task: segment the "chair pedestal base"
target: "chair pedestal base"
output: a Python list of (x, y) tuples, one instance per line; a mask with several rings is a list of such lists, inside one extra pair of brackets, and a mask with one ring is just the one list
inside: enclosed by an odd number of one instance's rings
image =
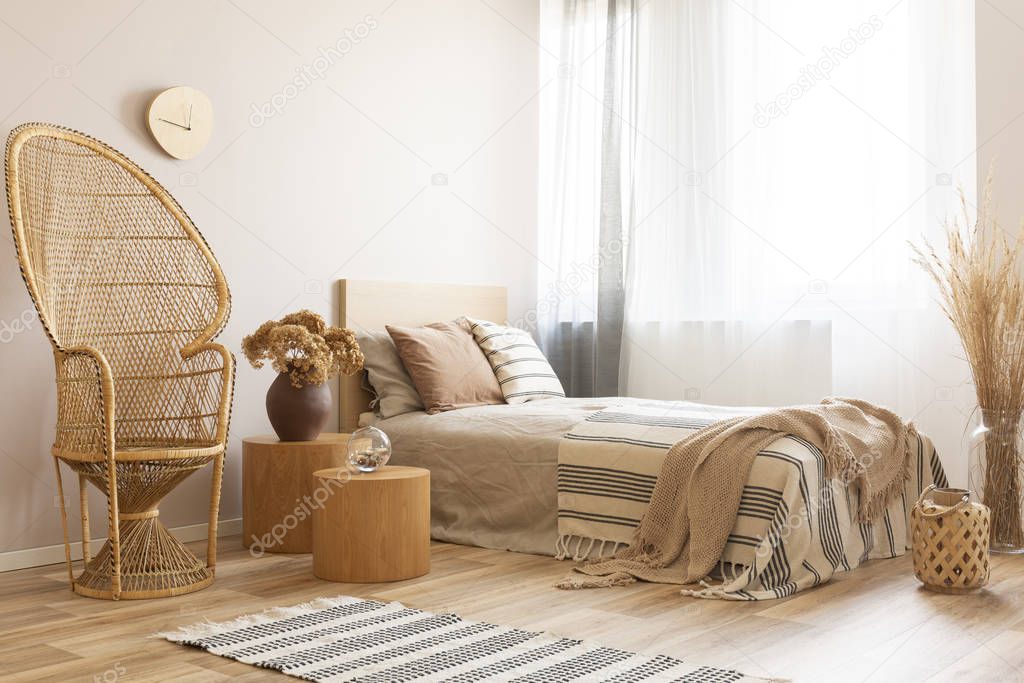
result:
[[(206, 578), (193, 584), (176, 588), (157, 591), (139, 591), (121, 590), (118, 600), (135, 600), (152, 599), (182, 595), (202, 590), (212, 584), (214, 580), (214, 575), (210, 572)], [(109, 588), (105, 590), (96, 590), (83, 585), (76, 581), (71, 588), (76, 594), (92, 598), (108, 600), (113, 600), (113, 593)], [(107, 583), (109, 584), (109, 577)]]
[[(122, 514), (120, 522), (121, 554), (122, 561), (120, 578), (121, 590), (118, 599), (145, 599), (175, 596), (200, 590), (210, 585), (214, 578), (213, 572), (163, 526), (154, 512), (140, 518), (130, 513)], [(72, 590), (80, 595), (103, 599), (113, 599), (111, 555), (109, 540), (74, 581)]]

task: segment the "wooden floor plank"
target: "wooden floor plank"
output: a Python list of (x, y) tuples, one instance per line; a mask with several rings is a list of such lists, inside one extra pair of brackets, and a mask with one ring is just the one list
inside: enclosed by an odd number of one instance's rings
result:
[[(944, 595), (923, 590), (913, 576), (909, 558), (871, 562), (856, 571), (840, 575), (832, 583), (784, 600), (752, 603), (693, 599), (680, 596), (677, 586), (638, 584), (610, 589), (559, 591), (551, 587), (570, 567), (550, 558), (436, 543), (432, 547), (432, 571), (421, 578), (388, 584), (335, 584), (314, 578), (309, 555), (250, 556), (237, 537), (224, 540), (215, 585), (198, 593), (164, 600), (109, 602), (80, 597), (70, 592), (61, 565), (0, 574), (0, 679), (32, 681), (116, 680), (147, 681), (286, 680), (279, 675), (148, 636), (205, 619), (216, 621), (327, 596), (346, 595), (401, 602), (420, 609), (457, 612), (464, 617), (586, 639), (605, 645), (654, 654), (667, 654), (700, 664), (734, 668), (751, 674), (806, 681), (1024, 680), (1024, 557), (993, 556), (993, 581), (987, 589), (972, 595)], [(195, 543), (192, 550), (202, 553), (204, 543)]]

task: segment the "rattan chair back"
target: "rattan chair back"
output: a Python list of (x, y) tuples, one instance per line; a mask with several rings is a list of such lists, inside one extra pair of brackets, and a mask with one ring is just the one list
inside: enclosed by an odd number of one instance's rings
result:
[(130, 160), (108, 146), (81, 133), (45, 124), (26, 124), (13, 132), (8, 145), (7, 184), (16, 244), (23, 275), (46, 331), (58, 349), (87, 346), (98, 349), (110, 364), (117, 394), (116, 439), (120, 447), (133, 447), (209, 443), (214, 437), (217, 396), (207, 394), (212, 386), (201, 374), (215, 369), (191, 366), (185, 360), (220, 331), (230, 311), (227, 284), (214, 256), (188, 216), (164, 188)]

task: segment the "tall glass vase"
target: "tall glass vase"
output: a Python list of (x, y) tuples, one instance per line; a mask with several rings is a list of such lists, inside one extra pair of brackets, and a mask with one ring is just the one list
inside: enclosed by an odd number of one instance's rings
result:
[(971, 435), (969, 454), (969, 470), (970, 486), (982, 502), (991, 509), (991, 540), (990, 547), (993, 552), (1010, 553), (1024, 553), (1024, 443), (1021, 430), (1021, 413), (995, 410), (979, 410), (980, 422)]

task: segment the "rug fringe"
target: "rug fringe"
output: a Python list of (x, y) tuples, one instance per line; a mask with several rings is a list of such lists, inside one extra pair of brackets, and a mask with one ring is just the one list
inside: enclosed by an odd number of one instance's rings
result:
[(311, 610), (325, 609), (360, 601), (358, 599), (346, 596), (338, 596), (333, 598), (323, 597), (293, 606), (268, 608), (260, 612), (241, 616), (224, 622), (215, 622), (208, 619), (201, 622), (179, 627), (175, 630), (150, 634), (147, 638), (159, 638), (177, 642), (193, 641), (217, 635), (238, 629), (262, 624), (284, 618), (300, 615)]

